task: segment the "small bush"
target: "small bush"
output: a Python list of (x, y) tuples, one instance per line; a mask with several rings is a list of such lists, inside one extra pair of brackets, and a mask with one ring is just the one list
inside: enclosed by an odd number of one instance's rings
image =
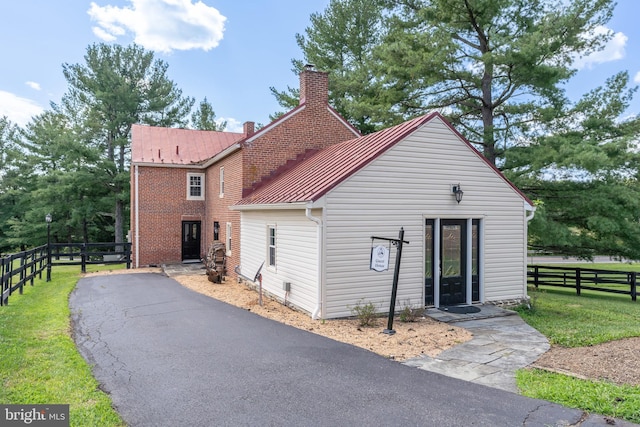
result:
[(418, 310), (414, 309), (412, 309), (410, 305), (406, 304), (407, 305), (404, 305), (400, 313), (399, 312), (399, 317), (400, 321), (406, 323), (410, 322), (414, 322), (417, 320), (418, 314)]
[(375, 326), (377, 320), (376, 307), (372, 302), (364, 303), (364, 298), (362, 298), (354, 307), (350, 307), (352, 314), (360, 320), (359, 326), (366, 327)]

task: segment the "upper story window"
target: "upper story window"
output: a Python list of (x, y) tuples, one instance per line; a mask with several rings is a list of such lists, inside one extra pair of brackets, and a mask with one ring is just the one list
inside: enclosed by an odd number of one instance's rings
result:
[(187, 173), (187, 200), (204, 200), (204, 184), (205, 186), (204, 178), (204, 174), (198, 173)]
[(222, 197), (224, 196), (224, 167), (220, 167), (220, 174), (219, 181), (220, 183), (219, 196)]

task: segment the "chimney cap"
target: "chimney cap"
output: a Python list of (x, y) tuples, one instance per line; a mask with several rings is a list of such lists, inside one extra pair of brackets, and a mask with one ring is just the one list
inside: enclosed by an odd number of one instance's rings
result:
[(313, 71), (315, 67), (315, 65), (313, 64), (307, 64), (304, 66), (305, 70), (309, 71)]

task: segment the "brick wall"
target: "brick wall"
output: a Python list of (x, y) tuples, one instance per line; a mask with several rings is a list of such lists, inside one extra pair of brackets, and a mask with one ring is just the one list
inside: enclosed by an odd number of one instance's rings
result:
[[(203, 237), (205, 248), (202, 255), (205, 256), (208, 249), (214, 241), (213, 223), (217, 220), (220, 224), (219, 242), (227, 243), (226, 223), (231, 221), (232, 227), (232, 249), (227, 248), (227, 275), (235, 278), (234, 267), (240, 264), (240, 213), (229, 209), (233, 205), (241, 198), (242, 168), (242, 153), (238, 151), (211, 166), (207, 169), (206, 184), (205, 188), (206, 192), (206, 233)], [(220, 167), (224, 167), (224, 196), (220, 196)]]
[(307, 69), (300, 74), (301, 104), (297, 109), (280, 119), (268, 132), (262, 133), (258, 132), (256, 137), (248, 139), (243, 145), (243, 188), (246, 195), (257, 183), (269, 176), (271, 172), (310, 149), (319, 149), (357, 137), (352, 129), (330, 111), (327, 102), (328, 74)]
[[(139, 203), (138, 210), (139, 222), (139, 266), (159, 265), (163, 263), (178, 263), (182, 261), (182, 220), (201, 220), (203, 237), (206, 231), (205, 210), (205, 201), (187, 200), (187, 173), (203, 173), (202, 170), (192, 169), (140, 166), (138, 179)], [(135, 254), (136, 231), (135, 216), (135, 168), (132, 166), (131, 216), (134, 265), (136, 265)], [(205, 177), (205, 193), (208, 190)], [(202, 245), (200, 253), (204, 253)]]

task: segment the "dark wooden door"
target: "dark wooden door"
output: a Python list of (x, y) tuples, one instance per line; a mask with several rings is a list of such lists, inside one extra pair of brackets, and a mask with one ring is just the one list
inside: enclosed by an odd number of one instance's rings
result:
[(182, 260), (196, 260), (201, 258), (200, 254), (201, 238), (201, 221), (182, 221)]
[(441, 220), (440, 233), (441, 237), (440, 252), (440, 306), (462, 304), (466, 302), (466, 227), (466, 220)]

